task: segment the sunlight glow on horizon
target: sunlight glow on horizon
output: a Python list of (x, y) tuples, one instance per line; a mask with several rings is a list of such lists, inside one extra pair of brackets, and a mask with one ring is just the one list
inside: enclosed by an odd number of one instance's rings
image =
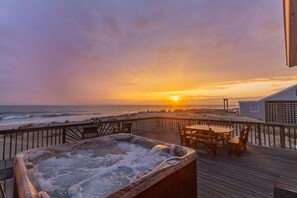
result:
[(177, 102), (181, 99), (180, 96), (171, 96), (170, 99), (171, 100), (175, 102)]
[[(223, 98), (227, 98), (230, 100), (230, 104), (236, 105), (238, 100), (257, 100), (277, 92), (293, 85), (297, 83), (297, 78), (288, 79), (288, 81), (283, 80), (287, 78), (279, 78), (268, 79), (255, 79), (251, 81), (215, 83), (207, 84), (196, 88), (198, 89), (186, 89), (177, 91), (159, 92), (156, 91), (152, 92), (141, 92), (139, 91), (135, 92), (135, 101), (142, 95), (146, 95), (146, 101), (152, 104), (164, 104), (168, 99), (173, 102), (181, 104), (187, 104), (191, 105), (196, 104), (221, 104)], [(133, 98), (133, 94), (131, 94), (129, 98)], [(121, 98), (119, 94), (117, 98)]]

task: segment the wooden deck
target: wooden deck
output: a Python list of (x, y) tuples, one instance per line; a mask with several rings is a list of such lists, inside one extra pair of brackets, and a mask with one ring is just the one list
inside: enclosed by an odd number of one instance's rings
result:
[[(203, 146), (197, 150), (198, 160), (197, 167), (198, 193), (198, 197), (273, 197), (274, 186), (282, 186), (297, 191), (297, 151), (276, 148), (247, 145), (247, 152), (243, 153), (240, 157), (234, 155), (228, 156), (227, 149), (222, 147), (218, 150), (218, 154), (215, 157), (208, 155)], [(138, 135), (170, 143), (179, 144), (179, 137), (177, 133), (169, 132), (147, 132), (143, 133), (139, 133)]]
[[(214, 157), (207, 154), (204, 147), (202, 145), (197, 151), (198, 158), (197, 163), (198, 196), (203, 198), (214, 197), (273, 197), (274, 186), (279, 186), (294, 189), (297, 193), (297, 151), (270, 147), (265, 147), (248, 145), (247, 148), (248, 152), (243, 153), (240, 158), (234, 155), (228, 156), (227, 149), (222, 147), (218, 150), (218, 154)], [(170, 143), (179, 144), (179, 136), (177, 132), (138, 132), (138, 135)], [(7, 193), (8, 197), (12, 197), (12, 193), (13, 179), (9, 179), (3, 184), (7, 187)], [(4, 164), (0, 162), (0, 169), (11, 167), (11, 161), (7, 160)], [(3, 172), (0, 172), (0, 176), (3, 176)]]

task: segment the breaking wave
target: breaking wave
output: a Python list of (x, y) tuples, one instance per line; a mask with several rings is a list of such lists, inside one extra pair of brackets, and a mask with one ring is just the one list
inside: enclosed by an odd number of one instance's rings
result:
[(32, 115), (30, 114), (26, 114), (28, 115), (12, 115), (6, 116), (1, 119), (6, 120), (20, 119), (23, 119), (32, 117)]
[(3, 120), (11, 120), (24, 119), (36, 117), (41, 118), (51, 118), (58, 117), (75, 116), (92, 115), (97, 115), (101, 113), (51, 113), (49, 114), (38, 114), (32, 115), (34, 114), (18, 115), (8, 115), (1, 118)]

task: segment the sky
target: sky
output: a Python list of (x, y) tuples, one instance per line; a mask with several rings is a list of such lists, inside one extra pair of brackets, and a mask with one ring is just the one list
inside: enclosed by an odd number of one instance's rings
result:
[(288, 68), (285, 64), (285, 49), (282, 4), (281, 0), (170, 0), (166, 1), (158, 0), (79, 0), (40, 0), (0, 0), (0, 105), (29, 104), (52, 104), (70, 105), (113, 104), (172, 104), (174, 99), (178, 98), (177, 104), (222, 104), (222, 98), (229, 98), (231, 104), (237, 104), (238, 100), (257, 99), (271, 94), (296, 83), (297, 75), (295, 68)]

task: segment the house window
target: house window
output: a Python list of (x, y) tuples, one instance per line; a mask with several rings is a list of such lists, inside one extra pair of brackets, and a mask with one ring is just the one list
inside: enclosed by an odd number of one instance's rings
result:
[(251, 104), (250, 107), (250, 112), (259, 112), (259, 104)]

